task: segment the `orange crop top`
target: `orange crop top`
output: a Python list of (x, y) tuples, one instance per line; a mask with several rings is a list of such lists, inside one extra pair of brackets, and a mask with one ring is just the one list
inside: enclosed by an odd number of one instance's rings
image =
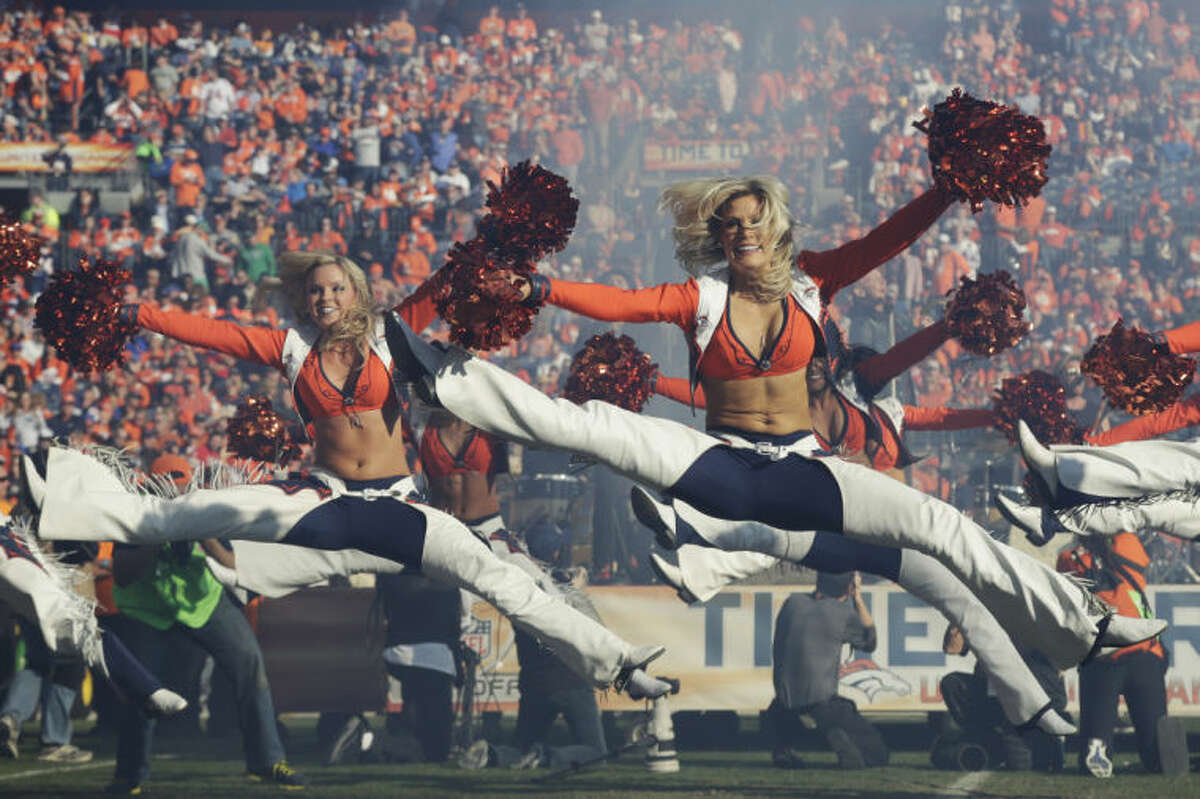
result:
[[(269, 366), (284, 371), (282, 356), (287, 331), (262, 327), (248, 326), (178, 311), (168, 311), (142, 303), (137, 310), (137, 321), (142, 327), (185, 343), (206, 348), (244, 360)], [(308, 355), (297, 376), (294, 399), (306, 420), (331, 418), (335, 416), (380, 409), (393, 401), (391, 379), (382, 361), (371, 351), (357, 379), (349, 379), (343, 389), (336, 388), (323, 371), (315, 347)], [(437, 318), (433, 301), (434, 281), (430, 279), (394, 309), (414, 330), (421, 331)]]
[(436, 428), (430, 427), (425, 430), (420, 443), (419, 458), (427, 475), (432, 478), (444, 477), (452, 474), (477, 473), (492, 475), (507, 471), (505, 445), (483, 431), (477, 430), (472, 432), (461, 452), (457, 455), (452, 454), (445, 445)]
[(731, 323), (727, 304), (720, 323), (697, 367), (701, 376), (720, 380), (732, 380), (788, 374), (805, 368), (812, 358), (816, 345), (816, 335), (812, 323), (791, 296), (784, 299), (784, 322), (776, 338), (757, 356), (739, 339)]

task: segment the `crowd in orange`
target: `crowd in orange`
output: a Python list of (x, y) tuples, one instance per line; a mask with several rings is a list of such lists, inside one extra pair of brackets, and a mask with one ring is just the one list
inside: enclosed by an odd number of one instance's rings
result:
[[(109, 443), (143, 453), (218, 454), (223, 417), (249, 392), (265, 393), (289, 408), (278, 378), (148, 336), (134, 342), (130, 367), (90, 378), (75, 374), (45, 348), (32, 328), (30, 299), (50, 272), (81, 256), (114, 258), (134, 270), (133, 296), (248, 322), (278, 322), (266, 292), (278, 251), (315, 247), (348, 254), (365, 265), (380, 303), (394, 303), (439, 265), (451, 243), (472, 237), (487, 187), (509, 163), (530, 157), (570, 178), (583, 199), (579, 226), (569, 249), (541, 267), (553, 275), (635, 284), (681, 279), (670, 259), (667, 224), (651, 211), (657, 184), (687, 173), (648, 175), (638, 170), (642, 144), (732, 139), (749, 145), (740, 171), (777, 173), (791, 189), (804, 247), (831, 247), (862, 233), (930, 183), (923, 138), (909, 123), (953, 86), (1018, 105), (1044, 119), (1054, 150), (1046, 193), (1018, 211), (951, 212), (915, 246), (841, 298), (836, 311), (851, 340), (882, 348), (937, 315), (942, 293), (979, 268), (1011, 268), (1027, 290), (1034, 333), (1017, 350), (987, 361), (965, 356), (952, 342), (897, 383), (906, 399), (928, 405), (983, 406), (1002, 377), (1032, 368), (1056, 369), (1068, 380), (1071, 406), (1090, 425), (1098, 397), (1076, 373), (1078, 357), (1119, 315), (1155, 330), (1200, 316), (1200, 251), (1196, 137), (1200, 130), (1199, 40), (1181, 3), (1051, 1), (1043, 18), (1025, 19), (1003, 4), (949, 0), (902, 19), (840, 20), (799, 14), (774, 25), (771, 48), (730, 22), (698, 19), (661, 25), (608, 18), (600, 11), (559, 12), (555, 26), (509, 4), (452, 29), (400, 12), (375, 24), (319, 29), (301, 23), (284, 31), (163, 16), (151, 25), (66, 8), (0, 14), (0, 57), (6, 87), (0, 141), (127, 142), (136, 147), (145, 191), (127, 214), (106, 214), (90, 191), (53, 214), (43, 199), (25, 212), (49, 239), (44, 273), (2, 292), (8, 312), (0, 342), (2, 467), (52, 434)], [(547, 308), (530, 336), (497, 357), (545, 389), (555, 388), (588, 323)], [(911, 470), (920, 486), (947, 497), (966, 484), (966, 466), (934, 457)], [(184, 239), (208, 245), (199, 263), (181, 263)]]

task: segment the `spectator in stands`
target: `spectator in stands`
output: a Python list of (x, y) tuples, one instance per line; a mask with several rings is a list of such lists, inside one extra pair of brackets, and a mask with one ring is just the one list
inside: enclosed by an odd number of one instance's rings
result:
[(183, 224), (175, 233), (175, 248), (171, 259), (170, 273), (173, 280), (181, 286), (196, 285), (208, 288), (210, 284), (206, 264), (208, 260), (225, 267), (232, 267), (233, 259), (217, 251), (208, 243), (206, 234), (199, 228), (199, 220), (196, 214), (187, 214), (183, 219)]
[(62, 134), (58, 137), (55, 149), (42, 154), (42, 159), (46, 164), (49, 171), (46, 182), (46, 188), (50, 191), (68, 191), (70, 187), (70, 181), (73, 164), (72, 158), (67, 150), (68, 142), (66, 135)]
[(33, 224), (38, 232), (52, 237), (56, 237), (61, 226), (61, 221), (59, 213), (54, 206), (49, 203), (43, 193), (39, 191), (31, 192), (29, 205), (21, 214), (21, 221)]

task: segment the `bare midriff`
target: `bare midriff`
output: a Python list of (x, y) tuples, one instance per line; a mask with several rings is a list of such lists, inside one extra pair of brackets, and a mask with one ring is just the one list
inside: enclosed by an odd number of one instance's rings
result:
[(314, 453), (317, 465), (345, 479), (354, 480), (369, 480), (409, 474), (401, 423), (394, 409), (385, 419), (385, 409), (367, 410), (315, 420), (313, 426)]
[(432, 505), (460, 519), (469, 521), (491, 516), (500, 512), (499, 498), (493, 488), (494, 479), (481, 472), (457, 472), (438, 477), (429, 477), (430, 498)]
[(799, 370), (787, 374), (734, 380), (702, 379), (707, 405), (707, 427), (728, 427), (752, 433), (783, 435), (811, 429), (807, 386), (804, 370)]

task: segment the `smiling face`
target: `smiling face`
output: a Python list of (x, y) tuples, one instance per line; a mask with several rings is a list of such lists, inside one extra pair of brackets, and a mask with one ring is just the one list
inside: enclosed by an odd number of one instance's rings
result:
[(311, 317), (318, 328), (325, 330), (340, 321), (357, 300), (356, 292), (343, 269), (338, 264), (330, 262), (316, 267), (309, 274), (306, 282), (308, 309)]
[(736, 276), (751, 276), (770, 268), (774, 254), (774, 242), (765, 240), (766, 232), (761, 223), (762, 201), (754, 194), (745, 194), (733, 198), (718, 210), (718, 239), (727, 262)]

